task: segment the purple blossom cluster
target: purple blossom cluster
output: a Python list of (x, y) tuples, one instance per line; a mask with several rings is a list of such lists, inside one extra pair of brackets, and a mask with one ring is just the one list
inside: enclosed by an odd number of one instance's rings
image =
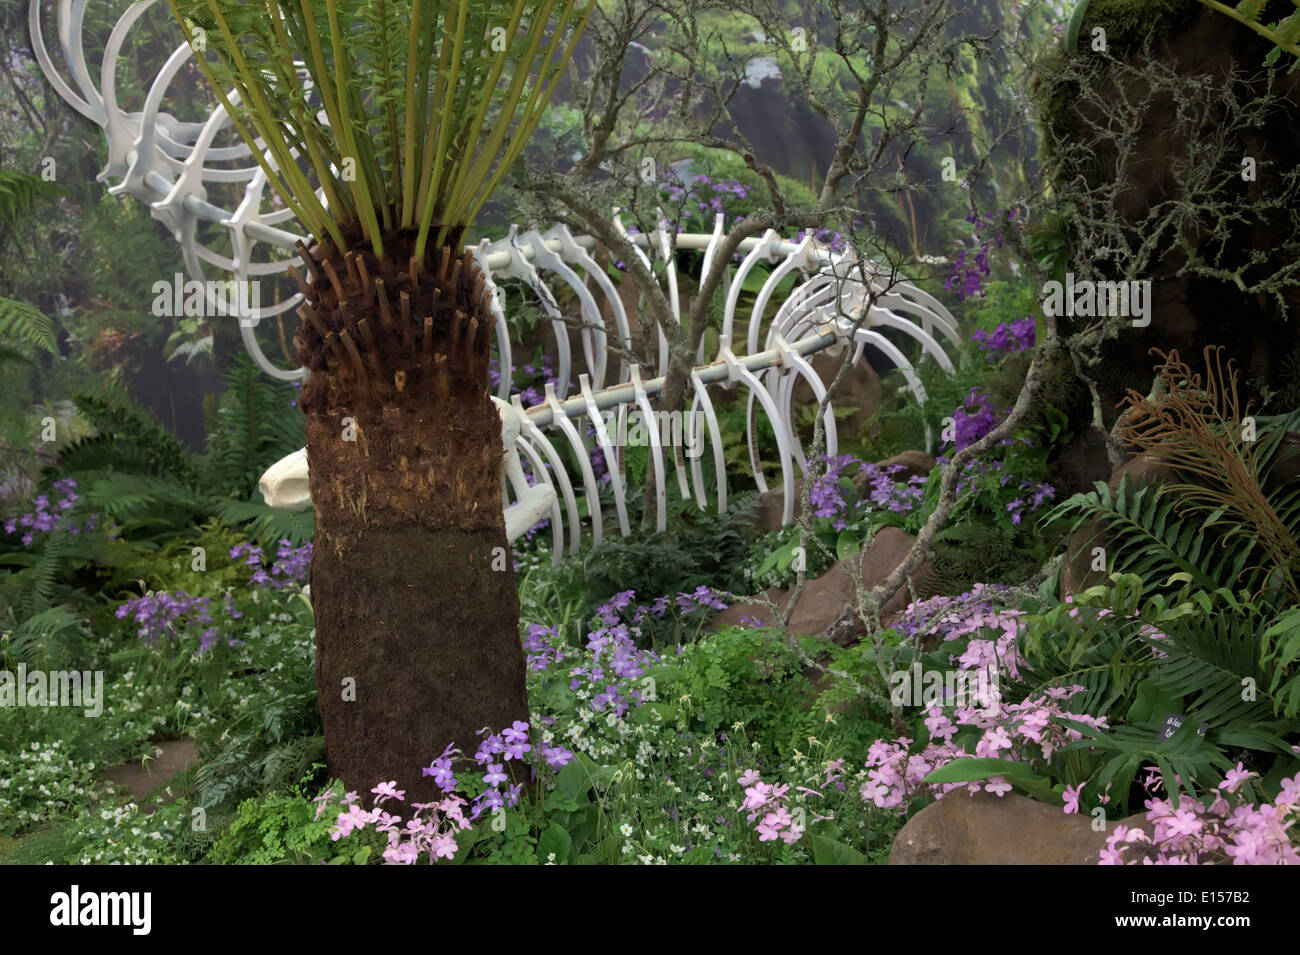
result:
[[(1002, 213), (995, 212), (980, 216), (970, 215), (965, 220), (975, 226), (972, 239), (980, 244), (973, 255), (962, 249), (954, 262), (951, 275), (945, 282), (944, 288), (955, 293), (960, 302), (972, 297), (985, 297), (987, 292), (983, 287), (983, 279), (990, 274), (989, 255), (991, 248), (1001, 248), (1005, 240), (1004, 234), (1000, 232), (990, 234), (1002, 217)], [(1007, 212), (1007, 218), (1015, 219), (1016, 210), (1012, 209)]]
[(809, 491), (813, 516), (832, 519), (835, 530), (842, 530), (847, 527), (851, 509), (845, 499), (840, 479), (845, 468), (855, 464), (860, 472), (868, 475), (869, 489), (863, 501), (871, 508), (901, 513), (910, 512), (923, 502), (926, 477), (912, 476), (904, 482), (897, 479), (897, 475), (907, 469), (902, 465), (891, 465), (883, 469), (848, 454), (826, 459), (826, 472), (813, 481)]
[[(512, 371), (511, 379), (512, 391), (520, 384), (526, 385), (519, 392), (521, 402), (525, 408), (541, 404), (544, 399), (544, 383), (539, 389), (534, 382), (540, 376), (543, 382), (559, 388), (559, 381), (555, 374), (553, 360), (549, 354), (542, 353), (539, 366), (530, 362)], [(494, 391), (500, 386), (501, 372), (496, 355), (489, 360), (489, 378), (490, 388)], [(515, 380), (522, 374), (523, 381)]]
[(982, 438), (995, 428), (1006, 411), (998, 411), (993, 404), (991, 396), (981, 388), (977, 386), (971, 388), (967, 396), (953, 413), (954, 452), (958, 452)]
[(37, 534), (48, 534), (56, 531), (65, 530), (74, 535), (95, 530), (99, 514), (90, 514), (85, 523), (79, 526), (73, 522), (70, 512), (81, 497), (76, 493), (77, 483), (73, 478), (64, 478), (55, 482), (52, 487), (59, 497), (52, 504), (48, 495), (38, 495), (33, 502), (33, 510), (18, 517), (6, 520), (3, 525), (6, 534), (13, 535), (23, 528), (21, 540), (24, 547), (29, 547), (34, 543)]
[[(1200, 801), (1184, 797), (1176, 810), (1171, 800), (1155, 798), (1146, 801), (1146, 820), (1154, 825), (1150, 837), (1143, 829), (1118, 825), (1111, 832), (1099, 859), (1099, 865), (1190, 865), (1224, 863), (1239, 865), (1300, 865), (1295, 835), (1300, 818), (1300, 774), (1281, 780), (1281, 790), (1275, 800), (1254, 805), (1236, 794), (1241, 785), (1259, 774), (1247, 771), (1240, 761), (1219, 785), (1212, 798)], [(1145, 784), (1148, 791), (1163, 781), (1160, 773), (1149, 769)], [(1076, 797), (1072, 811), (1078, 811)]]
[(255, 570), (249, 584), (282, 589), (291, 585), (301, 585), (307, 581), (311, 562), (312, 546), (310, 542), (296, 548), (288, 539), (280, 539), (278, 543), (277, 558), (271, 565), (269, 573), (264, 566), (264, 555), (261, 547), (252, 543), (234, 545), (227, 553), (233, 561), (244, 557), (244, 563)]
[[(748, 194), (747, 188), (738, 182), (726, 180), (715, 180), (704, 174), (695, 175), (690, 184), (669, 184), (664, 191), (668, 198), (675, 202), (693, 202), (700, 213), (707, 216), (725, 213), (723, 206), (724, 196), (732, 196), (738, 198), (746, 198)], [(713, 194), (708, 196), (705, 190), (711, 190)]]
[(998, 360), (1014, 352), (1021, 352), (1033, 347), (1035, 343), (1036, 331), (1033, 319), (1029, 317), (1022, 317), (1007, 323), (1001, 323), (991, 332), (976, 330), (972, 335), (972, 340), (980, 347), (989, 362)]
[[(220, 630), (213, 617), (213, 597), (194, 596), (181, 589), (173, 593), (163, 591), (153, 592), (127, 600), (116, 609), (115, 616), (119, 619), (130, 617), (138, 624), (138, 634), (150, 648), (163, 639), (169, 643), (177, 641), (193, 630), (202, 628), (198, 638), (197, 655), (202, 656), (216, 644), (220, 636)], [(234, 605), (232, 598), (226, 596), (223, 610), (229, 619), (238, 619), (243, 615)], [(240, 646), (243, 642), (227, 636), (226, 643), (231, 646)]]

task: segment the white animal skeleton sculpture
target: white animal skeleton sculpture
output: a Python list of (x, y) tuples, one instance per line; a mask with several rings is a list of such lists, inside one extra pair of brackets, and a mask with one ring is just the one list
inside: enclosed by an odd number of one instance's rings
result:
[[(559, 227), (483, 241), (473, 249), (491, 290), (501, 380), (497, 396), (506, 461), (503, 484), (517, 499), (504, 507), (509, 538), (516, 539), (550, 510), (556, 564), (568, 539), (571, 552), (579, 547), (581, 522), (572, 482), (545, 429), (558, 432), (575, 452), (594, 540), (602, 540), (600, 493), (589, 459), (593, 444), (569, 419), (587, 417), (606, 465), (621, 534), (630, 534), (625, 482), (615, 444), (626, 445), (629, 406), (649, 421), (657, 420), (648, 400), (661, 389), (669, 358), (667, 337), (658, 329), (657, 378), (643, 382), (640, 367), (620, 357), (616, 384), (607, 387), (608, 335), (615, 335), (624, 355), (633, 353), (628, 317), (613, 281), (591, 254), (596, 242)], [(926, 394), (901, 346), (910, 342), (947, 372), (953, 367), (938, 338), (958, 342), (958, 324), (939, 301), (874, 264), (832, 252), (809, 237), (789, 242), (772, 231), (741, 243), (742, 263), (723, 274), (724, 314), (717, 355), (706, 363), (702, 342), (689, 381), (688, 446), (702, 450), (706, 431), (712, 451), (718, 512), (726, 508), (726, 484), (721, 433), (707, 385), (746, 386), (750, 463), (759, 491), (768, 490), (757, 448), (756, 403), (773, 425), (780, 459), (785, 523), (793, 519), (795, 464), (807, 468), (800, 438), (791, 423), (793, 389), (801, 377), (820, 401), (827, 391), (806, 356), (850, 346), (856, 362), (869, 346), (902, 372), (918, 402)], [(104, 44), (97, 87), (87, 65), (82, 26), (89, 0), (57, 0), (58, 37), (69, 82), (47, 52), (41, 20), (42, 0), (31, 0), (29, 18), (34, 52), (49, 82), (76, 110), (103, 128), (110, 148), (101, 181), (117, 180), (108, 191), (129, 194), (149, 204), (153, 215), (173, 231), (191, 278), (204, 284), (210, 314), (233, 314), (204, 275), (204, 263), (242, 282), (283, 274), (297, 259), (292, 213), (265, 195), (266, 175), (243, 143), (213, 145), (231, 121), (220, 105), (201, 123), (182, 122), (161, 109), (169, 86), (194, 53), (178, 32), (176, 49), (150, 83), (141, 111), (119, 109), (116, 85), (119, 57), (132, 27), (157, 1), (140, 0), (127, 6)], [(498, 280), (518, 280), (531, 290), (556, 331), (558, 389), (547, 384), (545, 401), (527, 410), (510, 390), (514, 364)], [(614, 223), (649, 267), (648, 249), (661, 261), (674, 320), (681, 316), (674, 250), (703, 251), (702, 272), (708, 272), (723, 240), (723, 216), (716, 216), (713, 233), (671, 235), (666, 223), (653, 233), (628, 236), (614, 209)], [(256, 332), (259, 322), (296, 310), (303, 297), (296, 292), (282, 301), (248, 307), (239, 296), (234, 310), (245, 347), (262, 370), (280, 380), (301, 379), (306, 370), (277, 368), (263, 353)], [(262, 493), (271, 505), (305, 508), (309, 502), (305, 452), (298, 451), (275, 464), (262, 479)], [(588, 373), (579, 375), (579, 395), (567, 397), (573, 363), (569, 330), (543, 271), (573, 289), (583, 319), (580, 340)], [(679, 447), (673, 451), (679, 493), (705, 506), (706, 490), (699, 454), (685, 464)], [(656, 472), (656, 527), (665, 529), (666, 447), (651, 427), (649, 464)], [(770, 268), (740, 332), (742, 287), (760, 263)], [(208, 184), (223, 190), (242, 187), (242, 198), (231, 212), (209, 201)], [(827, 453), (838, 451), (833, 408), (824, 412)], [(791, 274), (800, 279), (782, 301), (776, 298), (778, 286)], [(530, 488), (521, 470), (521, 453), (540, 483)], [(600, 413), (617, 408), (613, 440)], [(613, 320), (606, 322), (598, 296)]]

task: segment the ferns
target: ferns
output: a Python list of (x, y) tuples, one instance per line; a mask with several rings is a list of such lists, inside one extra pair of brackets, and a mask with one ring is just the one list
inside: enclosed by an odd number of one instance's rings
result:
[(21, 216), (28, 212), (38, 198), (61, 194), (63, 190), (39, 177), (14, 170), (0, 169), (0, 224), (12, 224)]
[(146, 473), (169, 475), (192, 489), (200, 487), (199, 465), (195, 458), (165, 426), (148, 410), (122, 393), (107, 393), (100, 395), (82, 393), (73, 395), (73, 399), (83, 416), (105, 436), (110, 436), (114, 453), (122, 452), (138, 461), (142, 459), (150, 462)]
[[(1264, 15), (1270, 0), (1243, 0), (1233, 7), (1217, 0), (1200, 0), (1204, 5), (1236, 20), (1271, 41), (1276, 46), (1264, 60), (1269, 66), (1275, 64), (1282, 51), (1288, 52), (1300, 59), (1300, 2), (1292, 1), (1297, 9), (1290, 11), (1289, 15), (1267, 24)], [(1285, 2), (1278, 5), (1285, 11)]]
[(27, 618), (5, 635), (0, 645), (0, 658), (6, 669), (13, 669), (19, 661), (47, 669), (56, 669), (66, 663), (80, 659), (86, 640), (86, 625), (67, 605), (60, 605), (46, 609)]
[(9, 341), (33, 346), (51, 354), (58, 354), (57, 335), (53, 321), (38, 309), (24, 301), (0, 297), (0, 342)]
[(261, 545), (268, 545), (282, 539), (288, 539), (296, 546), (312, 540), (314, 525), (313, 510), (291, 511), (272, 509), (255, 496), (252, 500), (245, 501), (229, 499), (222, 499), (217, 505), (219, 518), (230, 527), (243, 525), (243, 533)]
[(218, 494), (245, 499), (255, 490), (260, 476), (270, 464), (302, 447), (305, 442), (304, 419), (301, 413), (288, 406), (296, 393), (291, 385), (268, 380), (246, 354), (241, 354), (225, 377), (226, 388), (209, 423), (208, 467), (212, 485)]
[(1114, 492), (1104, 482), (1097, 482), (1092, 492), (1077, 494), (1050, 511), (1045, 520), (1074, 517), (1074, 530), (1091, 521), (1098, 530), (1081, 545), (1084, 550), (1099, 541), (1105, 544), (1107, 561), (1114, 570), (1135, 574), (1147, 581), (1164, 580), (1177, 571), (1190, 575), (1197, 586), (1209, 590), (1235, 585), (1252, 554), (1252, 540), (1239, 538), (1221, 542), (1206, 530), (1211, 521), (1179, 517), (1175, 511), (1181, 499), (1155, 483), (1135, 490), (1127, 480)]

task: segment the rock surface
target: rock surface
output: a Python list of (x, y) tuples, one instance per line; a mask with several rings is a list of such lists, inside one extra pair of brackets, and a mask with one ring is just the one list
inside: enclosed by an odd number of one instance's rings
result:
[[(889, 860), (889, 865), (1095, 865), (1113, 825), (1101, 832), (1092, 830), (1093, 817), (1065, 814), (1061, 809), (1013, 792), (1000, 797), (984, 791), (972, 796), (956, 790), (917, 813), (904, 826), (896, 838)], [(1150, 836), (1151, 828), (1141, 813), (1118, 821), (1122, 825), (1144, 829)]]
[[(812, 635), (822, 633), (855, 603), (856, 581), (869, 589), (879, 584), (907, 555), (915, 541), (913, 536), (897, 528), (887, 527), (880, 530), (867, 548), (856, 555), (839, 562), (818, 578), (807, 582), (791, 620), (790, 632)], [(761, 603), (747, 602), (733, 606), (711, 618), (709, 626), (715, 630), (739, 624), (746, 615), (769, 625), (773, 624), (771, 611)], [(903, 610), (912, 601), (909, 592), (904, 587), (881, 607), (882, 622)], [(773, 587), (763, 593), (783, 612), (790, 600), (791, 591)], [(919, 590), (930, 570), (927, 562), (914, 578)], [(860, 626), (846, 636), (850, 639), (862, 635), (865, 629)]]
[(145, 761), (143, 765), (139, 762), (128, 763), (107, 769), (104, 773), (105, 778), (128, 789), (138, 802), (165, 785), (174, 777), (190, 768), (197, 759), (197, 749), (194, 740), (185, 738), (159, 742), (155, 749), (155, 758)]

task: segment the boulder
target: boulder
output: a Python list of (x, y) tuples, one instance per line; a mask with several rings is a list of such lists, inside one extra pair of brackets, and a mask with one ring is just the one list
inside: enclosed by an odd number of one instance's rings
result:
[[(807, 581), (790, 623), (791, 632), (812, 635), (823, 633), (842, 616), (846, 609), (855, 605), (857, 583), (869, 589), (879, 584), (907, 555), (915, 541), (913, 536), (897, 528), (887, 527), (879, 531), (868, 547), (854, 556), (839, 562), (818, 578)], [(710, 619), (709, 627), (715, 630), (740, 623), (742, 617), (748, 616), (771, 626), (771, 610), (759, 603), (746, 603), (733, 606)], [(912, 600), (905, 586), (881, 607), (882, 622), (904, 609)], [(791, 591), (770, 587), (763, 595), (784, 612), (789, 603)], [(865, 632), (859, 621), (856, 627), (837, 636), (837, 641), (846, 645)], [(914, 577), (915, 586), (920, 589), (931, 570), (927, 562)]]
[[(760, 494), (756, 501), (751, 522), (759, 534), (765, 534), (783, 527), (784, 499), (784, 485), (777, 485)], [(803, 478), (797, 478), (794, 483), (794, 515), (798, 516), (803, 484)]]
[[(1102, 832), (1092, 830), (1093, 817), (1064, 813), (1061, 809), (1013, 792), (1000, 796), (982, 791), (973, 796), (961, 791), (954, 791), (921, 810), (907, 822), (897, 836), (889, 858), (889, 865), (1095, 865), (1112, 829), (1112, 823)], [(1153, 828), (1141, 813), (1117, 821), (1124, 826), (1144, 829), (1150, 836)]]

